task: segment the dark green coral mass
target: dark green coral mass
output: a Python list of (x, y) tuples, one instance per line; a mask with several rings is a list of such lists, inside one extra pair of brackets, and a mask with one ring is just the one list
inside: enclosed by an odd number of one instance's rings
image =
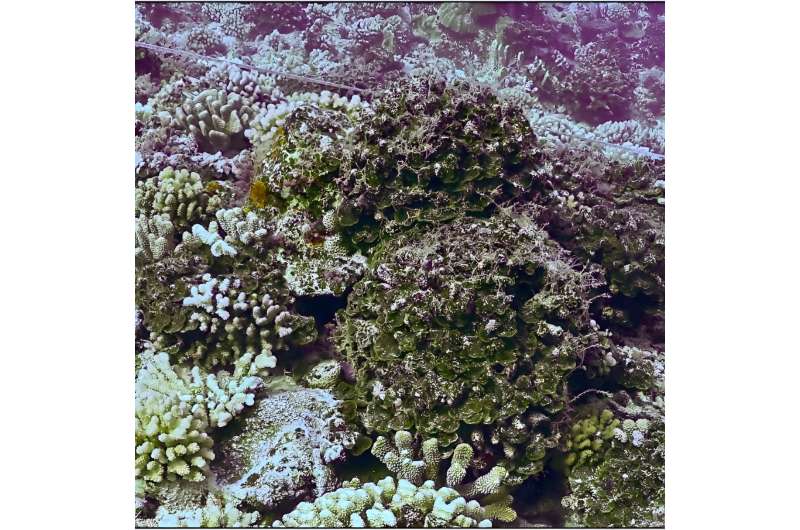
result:
[(419, 224), (432, 224), (451, 220), (465, 213), (477, 214), (489, 211), (512, 198), (530, 196), (543, 189), (542, 153), (521, 108), (502, 102), (490, 90), (460, 82), (449, 84), (435, 78), (424, 78), (400, 82), (376, 95), (369, 112), (363, 112), (355, 122), (344, 112), (305, 105), (292, 111), (265, 150), (258, 155), (261, 173), (273, 200), (285, 206), (303, 209), (320, 218), (325, 211), (335, 211), (334, 224), (346, 242), (364, 251), (401, 231)]
[(370, 431), (382, 433), (409, 428), (447, 444), (465, 432), (485, 432), (485, 444), (498, 446), (496, 451), (520, 465), (543, 459), (545, 444), (527, 448), (537, 427), (564, 407), (564, 377), (575, 367), (582, 348), (582, 334), (586, 326), (586, 289), (593, 279), (570, 266), (566, 256), (524, 212), (505, 210), (488, 219), (464, 217), (428, 230), (419, 229), (406, 232), (377, 248), (371, 269), (355, 287), (346, 308), (337, 315), (336, 345), (357, 373), (355, 405), (359, 421)]
[(336, 222), (344, 236), (358, 246), (369, 246), (384, 236), (389, 236), (418, 223), (434, 223), (451, 220), (464, 213), (483, 213), (494, 205), (540, 189), (542, 153), (521, 109), (502, 102), (489, 90), (459, 82), (450, 85), (432, 78), (399, 83), (382, 92), (373, 104), (374, 115), (358, 125), (354, 133), (354, 147), (345, 151), (337, 183), (343, 197), (337, 209)]

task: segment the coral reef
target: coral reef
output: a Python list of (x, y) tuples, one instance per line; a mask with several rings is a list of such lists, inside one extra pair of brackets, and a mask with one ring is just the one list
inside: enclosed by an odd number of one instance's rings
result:
[(656, 527), (664, 524), (665, 75), (663, 5), (637, 3), (141, 3), (136, 3), (134, 219), (135, 239), (135, 518), (139, 527), (479, 527), (519, 525), (537, 527)]

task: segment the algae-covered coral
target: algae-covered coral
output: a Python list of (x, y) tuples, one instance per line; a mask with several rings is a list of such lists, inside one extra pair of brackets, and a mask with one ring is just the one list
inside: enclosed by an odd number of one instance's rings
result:
[(655, 4), (333, 3), (137, 3), (135, 184), (136, 312), (135, 436), (136, 520), (139, 526), (321, 527), (662, 526), (664, 518), (664, 132), (663, 8)]

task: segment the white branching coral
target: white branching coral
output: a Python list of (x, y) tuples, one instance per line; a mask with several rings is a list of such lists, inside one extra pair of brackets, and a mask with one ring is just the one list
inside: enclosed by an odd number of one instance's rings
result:
[(199, 224), (193, 225), (191, 233), (187, 232), (183, 232), (182, 242), (179, 248), (183, 251), (188, 251), (195, 249), (204, 245), (209, 247), (211, 253), (214, 257), (227, 256), (233, 256), (237, 255), (237, 250), (226, 241), (219, 231), (219, 227), (216, 221), (211, 221), (208, 229)]
[[(254, 359), (253, 353), (246, 353), (235, 362), (234, 372), (231, 374), (226, 371), (222, 371), (218, 374), (209, 374), (204, 381), (204, 397), (206, 406), (209, 411), (209, 419), (212, 427), (224, 427), (247, 406), (253, 406), (255, 399), (255, 394), (261, 387), (263, 382), (261, 378), (250, 374), (259, 373), (263, 368), (274, 367), (275, 357), (261, 354)], [(193, 374), (199, 370), (196, 366), (193, 370)]]
[[(283, 299), (276, 293), (271, 294), (264, 289), (253, 291), (247, 289), (242, 279), (236, 276), (214, 277), (207, 273), (201, 277), (201, 283), (190, 285), (188, 294), (181, 302), (183, 307), (196, 308), (189, 316), (187, 324), (181, 332), (188, 333), (196, 330), (202, 333), (204, 339), (193, 346), (187, 356), (197, 359), (204, 358), (207, 365), (224, 365), (248, 353), (253, 354), (253, 361), (261, 368), (274, 368), (277, 360), (272, 353), (273, 349), (281, 349), (289, 344), (302, 346), (313, 341), (317, 336), (313, 318), (293, 313), (279, 301)], [(154, 341), (158, 349), (170, 349), (171, 336), (163, 336)]]
[[(485, 496), (484, 502), (491, 515), (486, 517), (507, 522), (513, 521), (516, 517), (516, 513), (509, 505), (509, 499), (503, 488), (503, 484), (509, 473), (503, 466), (495, 466), (487, 473), (465, 484), (471, 466), (474, 452), (471, 446), (465, 443), (458, 444), (453, 451), (445, 474), (440, 473), (440, 465), (445, 459), (438, 446), (438, 440), (434, 438), (425, 439), (418, 450), (415, 446), (414, 437), (409, 431), (396, 431), (392, 442), (382, 436), (378, 437), (372, 447), (372, 453), (388, 467), (400, 480), (419, 486), (425, 479), (433, 485), (440, 484), (454, 489), (467, 500)], [(449, 504), (440, 506), (440, 510), (446, 511), (453, 507)], [(448, 523), (452, 520), (446, 518), (443, 523)], [(414, 458), (421, 453), (421, 459)]]
[(436, 489), (433, 481), (429, 480), (418, 486), (404, 479), (395, 482), (394, 478), (387, 477), (375, 483), (369, 482), (362, 485), (357, 478), (345, 483), (343, 487), (319, 497), (312, 503), (303, 501), (291, 512), (273, 523), (273, 527), (368, 527), (373, 528), (398, 527), (492, 527), (493, 512), (474, 500), (468, 501), (454, 489), (447, 487)]
[(601, 124), (594, 129), (593, 134), (589, 134), (589, 138), (596, 138), (610, 143), (632, 147), (641, 146), (648, 148), (657, 152), (663, 152), (665, 147), (664, 129), (660, 127), (650, 127), (642, 125), (639, 121), (633, 120), (627, 120), (619, 122), (610, 121)]
[(215, 214), (216, 220), (210, 222), (207, 229), (199, 224), (192, 225), (191, 233), (184, 231), (179, 251), (188, 252), (207, 246), (214, 257), (227, 256), (235, 257), (238, 253), (236, 246), (246, 246), (268, 235), (265, 222), (253, 212), (246, 213), (239, 207), (228, 209), (218, 209)]
[(160, 482), (165, 479), (170, 480), (184, 479), (195, 482), (204, 480), (208, 469), (208, 463), (215, 458), (212, 449), (213, 441), (208, 433), (210, 426), (207, 408), (196, 398), (201, 383), (178, 375), (173, 369), (165, 352), (151, 357), (139, 371), (136, 381), (136, 451), (135, 465), (137, 478), (153, 482)]
[(538, 137), (558, 146), (567, 146), (574, 142), (591, 144), (602, 148), (605, 155), (612, 159), (629, 160), (638, 157), (661, 158), (664, 147), (663, 126), (653, 127), (645, 126), (634, 120), (619, 122), (609, 121), (594, 127), (573, 120), (566, 115), (546, 112), (536, 108), (530, 108), (526, 114), (531, 127)]
[(243, 209), (238, 207), (229, 209), (221, 209), (216, 212), (216, 217), (219, 224), (224, 230), (226, 235), (225, 240), (230, 243), (239, 243), (247, 245), (255, 240), (266, 236), (268, 232), (265, 226), (265, 221), (253, 212), (244, 213)]
[(136, 247), (135, 248), (135, 259), (137, 263), (144, 263), (160, 260), (171, 252), (174, 246), (174, 227), (169, 215), (165, 213), (148, 217), (143, 213), (136, 219), (135, 228)]
[(208, 471), (208, 463), (214, 459), (213, 441), (209, 433), (211, 429), (225, 426), (246, 407), (254, 405), (255, 393), (262, 385), (262, 379), (251, 374), (258, 373), (259, 365), (249, 353), (236, 360), (233, 374), (224, 371), (214, 374), (204, 375), (197, 366), (188, 371), (174, 368), (170, 363), (168, 353), (162, 352), (155, 354), (142, 353), (145, 359), (136, 379), (136, 476), (150, 482), (183, 479), (195, 482), (204, 480)]
[(191, 223), (201, 221), (221, 207), (222, 203), (221, 197), (217, 194), (208, 192), (199, 174), (183, 169), (175, 171), (172, 167), (167, 167), (156, 176), (137, 183), (135, 198), (135, 211), (137, 215), (169, 214), (174, 223), (181, 227), (188, 227)]

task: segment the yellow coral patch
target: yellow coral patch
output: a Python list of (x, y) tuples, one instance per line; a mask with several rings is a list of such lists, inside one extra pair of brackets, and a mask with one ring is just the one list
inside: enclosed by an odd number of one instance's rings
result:
[(259, 180), (253, 183), (250, 189), (249, 197), (251, 202), (255, 207), (260, 208), (265, 208), (267, 201), (267, 193), (266, 186), (264, 182)]

